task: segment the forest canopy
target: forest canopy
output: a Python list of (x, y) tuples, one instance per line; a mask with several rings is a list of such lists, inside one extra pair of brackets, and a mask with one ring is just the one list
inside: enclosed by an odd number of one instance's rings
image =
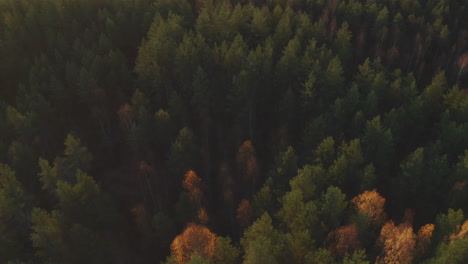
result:
[(168, 263), (261, 264), (290, 263), (320, 264), (417, 263), (468, 263), (468, 47), (468, 2), (463, 0), (388, 0), (0, 0), (0, 263)]

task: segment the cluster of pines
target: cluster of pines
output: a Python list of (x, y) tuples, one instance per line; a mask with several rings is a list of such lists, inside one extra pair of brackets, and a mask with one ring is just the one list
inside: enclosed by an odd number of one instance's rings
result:
[(373, 264), (468, 264), (468, 0), (0, 0), (0, 264), (124, 264), (128, 263), (201, 264)]

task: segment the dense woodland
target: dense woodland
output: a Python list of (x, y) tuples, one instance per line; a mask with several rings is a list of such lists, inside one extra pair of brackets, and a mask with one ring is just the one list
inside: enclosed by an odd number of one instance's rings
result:
[(468, 0), (342, 0), (0, 0), (0, 263), (117, 263), (219, 263), (273, 264), (277, 263), (350, 264), (468, 263), (468, 43)]

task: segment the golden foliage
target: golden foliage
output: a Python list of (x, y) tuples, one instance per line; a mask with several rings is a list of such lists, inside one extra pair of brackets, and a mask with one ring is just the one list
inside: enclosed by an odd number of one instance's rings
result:
[(237, 213), (236, 218), (239, 223), (243, 226), (247, 226), (251, 223), (253, 216), (253, 209), (249, 200), (245, 199), (242, 199), (236, 211)]
[(361, 247), (358, 236), (359, 236), (359, 230), (357, 224), (350, 224), (352, 225), (343, 226), (331, 232), (330, 233), (327, 238), (327, 242), (330, 246), (328, 248), (333, 255), (340, 258), (344, 256), (347, 253), (351, 254), (357, 250)]
[(394, 222), (390, 220), (382, 227), (380, 235), (378, 241), (382, 246), (383, 249), (382, 254), (377, 257), (376, 264), (410, 264), (412, 261), (414, 256), (416, 241), (416, 236), (411, 225), (406, 223), (400, 224), (399, 226), (395, 226)]
[(435, 226), (434, 224), (427, 224), (423, 226), (422, 226), (418, 232), (418, 240), (430, 240), (431, 237), (434, 230)]
[(174, 239), (171, 245), (171, 251), (172, 255), (176, 261), (180, 264), (188, 262), (194, 254), (206, 259), (213, 259), (215, 251), (217, 236), (207, 228), (203, 226), (190, 223), (183, 232)]
[(189, 170), (185, 175), (185, 178), (183, 182), (183, 187), (188, 193), (191, 201), (199, 205), (201, 201), (202, 192), (201, 187), (202, 180), (199, 178), (193, 170)]
[(458, 232), (451, 235), (450, 236), (449, 238), (451, 242), (455, 241), (455, 240), (468, 238), (468, 220), (466, 220), (462, 225), (457, 227)]
[(419, 256), (425, 255), (424, 254), (428, 251), (430, 244), (430, 242), (435, 226), (434, 224), (426, 224), (419, 229), (417, 236), (417, 240), (416, 251)]
[(375, 189), (371, 191), (366, 191), (351, 200), (351, 202), (359, 212), (366, 213), (368, 217), (370, 223), (379, 226), (384, 222), (386, 218), (386, 214), (384, 210), (385, 201), (386, 201), (384, 197), (380, 196), (380, 195)]

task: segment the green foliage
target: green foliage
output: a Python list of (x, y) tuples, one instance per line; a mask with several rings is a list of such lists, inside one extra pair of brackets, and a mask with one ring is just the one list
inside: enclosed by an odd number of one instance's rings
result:
[(259, 236), (254, 240), (249, 243), (248, 247), (244, 248), (245, 252), (243, 264), (270, 263), (274, 264), (279, 263), (275, 257), (276, 250), (279, 250), (272, 243), (272, 241), (267, 238), (263, 236)]
[[(401, 202), (405, 202), (414, 205), (418, 208), (424, 208), (425, 203), (438, 200), (443, 199), (441, 193), (448, 188), (449, 183), (445, 180), (451, 172), (445, 155), (441, 156), (433, 154), (431, 149), (426, 150), (422, 148), (419, 148), (411, 153), (401, 164), (401, 168), (400, 187), (406, 195)], [(431, 211), (426, 209), (426, 213)], [(435, 213), (434, 209), (431, 213)]]
[[(106, 255), (104, 249), (99, 245), (94, 232), (87, 228), (79, 224), (71, 225), (67, 224), (64, 215), (59, 211), (53, 211), (50, 213), (41, 209), (35, 208), (32, 213), (33, 231), (31, 238), (33, 245), (36, 250), (38, 256), (46, 262), (54, 262), (81, 263), (84, 261), (88, 263), (100, 263), (106, 259), (102, 256)], [(72, 250), (73, 254), (69, 252)]]
[(39, 174), (40, 180), (42, 184), (42, 188), (43, 190), (47, 190), (52, 193), (55, 189), (56, 182), (58, 181), (57, 168), (55, 167), (50, 167), (49, 163), (47, 160), (41, 159), (39, 161), (39, 166), (41, 170)]
[(334, 57), (329, 63), (324, 74), (324, 85), (325, 87), (321, 95), (330, 100), (335, 98), (342, 93), (344, 86), (343, 88), (344, 83), (343, 70), (340, 59), (338, 57)]
[(383, 126), (382, 128), (381, 119), (379, 115), (372, 120), (367, 122), (366, 127), (365, 133), (363, 137), (363, 141), (364, 151), (366, 159), (374, 164), (378, 170), (384, 172), (388, 170), (393, 161), (394, 150), (393, 137), (390, 129), (385, 129)]
[(468, 151), (465, 151), (464, 155), (460, 155), (458, 163), (455, 166), (455, 171), (453, 177), (453, 188), (450, 197), (450, 204), (455, 208), (462, 208), (466, 211), (468, 208), (464, 202), (468, 197), (468, 193), (464, 187), (468, 181)]
[(413, 75), (411, 73), (406, 76), (404, 76), (401, 70), (398, 69), (393, 72), (394, 77), (394, 81), (390, 83), (389, 100), (393, 101), (396, 106), (398, 106), (404, 103), (408, 103), (410, 99), (416, 96), (418, 92), (416, 86), (416, 82)]
[[(378, 238), (380, 226), (371, 225), (366, 215), (347, 213), (347, 198), (377, 188), (387, 200), (389, 218), (398, 221), (407, 207), (414, 211), (414, 220), (407, 213), (404, 224), (417, 226), (437, 221), (431, 241), (418, 238), (413, 262), (432, 263), (457, 263), (466, 260), (466, 238), (454, 238), (467, 210), (468, 188), (468, 127), (466, 57), (463, 40), (465, 1), (414, 1), (234, 0), (230, 1), (140, 0), (45, 0), (41, 1), (3, 0), (0, 7), (0, 263), (71, 263), (158, 262), (166, 257), (172, 238), (190, 221), (202, 222), (221, 235), (209, 260), (193, 255), (189, 263), (368, 263), (364, 251), (337, 252), (333, 247), (356, 242), (374, 260), (381, 242)], [(181, 186), (182, 177), (191, 168), (203, 177), (203, 197), (195, 209)], [(236, 204), (244, 199), (252, 201), (252, 218), (261, 217), (246, 229), (235, 221)], [(343, 233), (332, 246), (328, 232), (349, 224), (358, 226), (358, 234)], [(237, 148), (247, 139), (257, 150), (236, 159)], [(242, 232), (241, 251), (235, 247)], [(166, 263), (176, 263), (169, 256)]]
[(166, 111), (162, 109), (159, 109), (154, 115), (154, 141), (156, 145), (157, 146), (166, 152), (169, 148), (169, 141), (172, 135), (173, 125), (173, 121), (170, 114)]
[(343, 260), (343, 264), (370, 264), (370, 261), (365, 260), (367, 259), (367, 257), (365, 251), (366, 250), (359, 250), (350, 255), (347, 254)]
[(339, 188), (334, 186), (330, 186), (327, 190), (322, 196), (321, 213), (322, 219), (325, 223), (329, 230), (335, 229), (340, 226), (340, 222), (343, 217), (344, 212), (348, 204), (346, 200), (346, 195), (342, 193), (342, 192)]
[(405, 188), (405, 192), (411, 196), (405, 198), (415, 197), (416, 193), (420, 183), (419, 180), (423, 176), (424, 170), (424, 148), (418, 148), (407, 157), (405, 161), (401, 163), (402, 181), (401, 187)]
[(448, 214), (438, 214), (435, 220), (435, 228), (432, 241), (434, 245), (436, 245), (443, 240), (456, 231), (457, 226), (461, 224), (464, 218), (463, 210), (459, 209), (459, 210), (448, 209)]
[(358, 138), (347, 143), (343, 142), (344, 143), (340, 146), (339, 153), (336, 159), (330, 167), (328, 171), (328, 183), (333, 184), (340, 186), (346, 182), (348, 182), (354, 177), (350, 175), (357, 175), (359, 167), (360, 167), (364, 160), (360, 145), (360, 141)]
[(197, 148), (194, 136), (191, 130), (187, 128), (184, 128), (179, 131), (179, 133), (174, 143), (172, 144), (168, 163), (169, 165), (169, 170), (172, 176), (176, 179), (182, 179), (187, 171), (195, 169), (197, 153)]
[(314, 157), (315, 155), (315, 161), (316, 163), (324, 165), (325, 167), (329, 167), (335, 159), (336, 157), (335, 142), (333, 138), (334, 137), (327, 137), (319, 144), (315, 150)]
[(173, 222), (172, 224), (171, 218), (162, 212), (158, 212), (153, 216), (152, 221), (152, 228), (153, 226), (156, 241), (160, 241), (161, 246), (165, 246), (165, 247), (169, 246), (172, 241), (172, 239), (176, 236), (176, 232), (175, 227)]
[(336, 263), (334, 258), (331, 253), (327, 249), (321, 248), (315, 251), (314, 251), (307, 254), (305, 259), (305, 263), (310, 264), (332, 264)]
[(90, 167), (92, 159), (92, 154), (88, 152), (87, 147), (81, 145), (81, 141), (77, 138), (76, 138), (69, 134), (65, 140), (65, 149), (64, 153), (66, 158), (65, 161), (67, 166), (71, 168), (82, 169), (80, 170), (87, 171)]
[[(248, 49), (247, 45), (244, 40), (243, 36), (241, 34), (237, 34), (226, 53), (224, 57), (224, 64), (230, 73), (234, 74), (238, 73), (241, 69), (242, 65), (248, 54)], [(237, 11), (237, 6), (236, 9)]]
[(313, 248), (315, 242), (311, 237), (311, 232), (308, 230), (301, 230), (303, 231), (291, 232), (287, 233), (286, 235), (290, 248), (292, 256), (292, 258), (298, 263), (302, 263), (309, 252), (311, 248)]
[(292, 179), (291, 178), (290, 185), (292, 191), (299, 190), (301, 191), (305, 201), (309, 201), (317, 197), (316, 190), (317, 190), (317, 186), (322, 187), (323, 181), (324, 176), (325, 178), (325, 170), (321, 166), (317, 166), (306, 165), (303, 169), (298, 170), (298, 175)]
[(441, 101), (443, 94), (447, 89), (447, 81), (444, 72), (440, 72), (433, 78), (431, 83), (430, 85), (426, 87), (422, 95), (425, 100), (425, 108), (429, 113), (433, 113), (435, 110), (439, 110), (440, 109)]
[(28, 199), (20, 183), (16, 178), (15, 173), (8, 165), (0, 164), (0, 242), (2, 246), (0, 250), (0, 259), (2, 262), (6, 262), (10, 260), (22, 259), (22, 254), (27, 254), (25, 250), (27, 245), (25, 241), (27, 238), (27, 234), (29, 227), (29, 216), (27, 211), (28, 205)]
[(272, 220), (268, 213), (264, 213), (261, 217), (254, 222), (251, 226), (247, 228), (241, 240), (241, 244), (245, 252), (244, 259), (244, 263), (280, 263), (281, 255), (284, 254), (285, 248), (284, 239), (281, 235), (272, 225)]
[(33, 231), (31, 238), (34, 247), (37, 249), (36, 254), (40, 257), (44, 258), (52, 262), (61, 261), (63, 257), (62, 254), (63, 247), (65, 246), (61, 237), (64, 229), (62, 221), (63, 221), (63, 216), (60, 212), (56, 211), (50, 213), (45, 210), (35, 208), (32, 213)]
[(150, 102), (143, 92), (139, 91), (141, 90), (136, 90), (133, 95), (131, 99), (132, 107), (133, 107), (133, 111), (138, 114), (140, 113), (142, 109), (148, 109), (149, 107)]
[(438, 247), (434, 258), (433, 258), (426, 262), (432, 264), (453, 263), (456, 264), (461, 264), (465, 262), (468, 257), (468, 239), (466, 238), (457, 240), (452, 243), (443, 243)]
[(303, 66), (300, 55), (302, 50), (300, 41), (297, 36), (289, 41), (283, 50), (283, 54), (279, 60), (277, 64), (277, 72), (276, 77), (281, 84), (286, 86), (297, 85), (297, 81), (301, 79), (303, 71)]
[(269, 35), (270, 35), (272, 29), (270, 24), (268, 20), (270, 19), (270, 13), (268, 9), (268, 8), (257, 9), (257, 8), (253, 10), (253, 15), (251, 23), (251, 28), (254, 38), (255, 42), (260, 42)]
[(261, 236), (264, 236), (270, 239), (274, 239), (273, 238), (278, 235), (278, 231), (273, 228), (272, 224), (272, 220), (268, 213), (264, 213), (261, 217), (254, 222), (244, 233), (243, 240), (242, 238), (241, 243), (244, 248), (248, 246), (250, 242)]
[(73, 186), (66, 182), (58, 181), (56, 193), (59, 202), (58, 206), (64, 214), (75, 222), (84, 224), (88, 226), (94, 225), (99, 219), (93, 218), (97, 216), (99, 201), (100, 189), (91, 177), (80, 171), (77, 171), (76, 178), (76, 184)]
[(358, 72), (356, 73), (354, 78), (362, 91), (367, 92), (365, 93), (369, 92), (372, 80), (373, 80), (375, 74), (369, 58), (367, 58), (364, 62), (364, 63), (358, 66)]
[(64, 157), (57, 157), (54, 161), (52, 168), (48, 161), (41, 158), (39, 161), (39, 166), (41, 170), (39, 174), (42, 185), (42, 189), (47, 190), (52, 193), (54, 193), (58, 181), (75, 182), (75, 174), (78, 170), (85, 171), (89, 170), (90, 166), (91, 166), (92, 156), (88, 151), (87, 147), (82, 146), (80, 140), (69, 134), (65, 141), (65, 146)]
[(160, 262), (162, 263), (167, 264), (178, 264), (178, 263), (174, 258), (173, 256), (168, 256), (164, 262)]
[(254, 197), (253, 202), (252, 204), (255, 211), (256, 216), (258, 216), (258, 217), (262, 215), (266, 212), (270, 212), (271, 213), (274, 206), (274, 204), (273, 195), (269, 185), (265, 184), (264, 185), (257, 193)]
[(301, 39), (299, 40), (304, 41), (312, 39), (313, 35), (312, 28), (312, 23), (309, 17), (310, 16), (301, 16), (300, 19), (299, 25), (297, 26), (296, 35)]
[(216, 246), (214, 256), (214, 263), (217, 263), (222, 264), (220, 263), (232, 264), (239, 263), (240, 255), (240, 249), (232, 245), (232, 243), (231, 238), (227, 237), (218, 237), (216, 241)]
[(200, 66), (195, 72), (192, 84), (193, 94), (192, 99), (192, 103), (202, 118), (207, 118), (209, 111), (211, 102), (213, 99), (213, 97), (210, 92), (211, 92), (209, 85), (206, 73)]
[(361, 180), (360, 188), (359, 188), (361, 192), (367, 190), (371, 190), (373, 185), (374, 187), (377, 178), (376, 177), (375, 170), (376, 170), (374, 165), (372, 164), (368, 164), (364, 169), (362, 173)]
[(76, 175), (76, 184), (72, 185), (66, 182), (60, 181), (57, 184), (57, 188), (56, 193), (58, 201), (58, 209), (50, 212), (39, 208), (34, 208), (32, 214), (32, 230), (31, 239), (38, 256), (46, 262), (56, 262), (79, 263), (85, 262), (96, 263), (106, 262), (107, 257), (105, 241), (101, 237), (104, 227), (111, 229), (111, 225), (110, 218), (115, 216), (112, 211), (112, 207), (104, 198), (94, 180), (79, 170)]
[(450, 115), (456, 120), (460, 122), (467, 122), (468, 120), (465, 119), (468, 114), (468, 96), (457, 86), (453, 86), (444, 96), (443, 94), (445, 106), (446, 105), (447, 105), (450, 112)]
[(176, 43), (181, 40), (183, 32), (183, 17), (170, 13), (168, 17), (167, 22), (159, 16), (156, 16), (149, 30), (147, 39), (140, 48), (135, 67), (136, 72), (147, 78), (160, 82), (162, 77), (166, 72), (165, 68), (172, 64), (170, 59), (174, 57), (175, 51)]
[(207, 264), (212, 263), (209, 260), (205, 259), (200, 256), (195, 254), (194, 256), (193, 254), (189, 262), (187, 263), (192, 264)]
[(314, 232), (315, 227), (317, 224), (317, 207), (313, 201), (305, 202), (304, 201), (302, 193), (300, 190), (296, 190), (286, 193), (282, 198), (282, 206), (278, 213), (278, 217), (281, 221), (282, 225), (286, 226), (292, 233), (299, 232), (305, 230), (309, 230), (309, 232)]
[(297, 173), (298, 166), (297, 163), (298, 163), (297, 156), (293, 147), (289, 146), (284, 152), (279, 153), (276, 159), (277, 168), (271, 171), (271, 175), (272, 179), (276, 184), (278, 186), (284, 188), (292, 177)]
[(381, 30), (381, 29), (387, 25), (388, 21), (389, 12), (387, 8), (385, 7), (378, 12), (374, 26), (374, 30), (377, 31)]
[(16, 178), (15, 173), (9, 166), (4, 164), (0, 164), (0, 182), (2, 202), (3, 204), (1, 212), (5, 214), (5, 216), (11, 214), (15, 208), (20, 209), (25, 206), (23, 203), (24, 195), (25, 195), (21, 185)]
[(339, 29), (336, 34), (336, 38), (334, 41), (334, 49), (339, 56), (341, 61), (346, 65), (349, 63), (352, 55), (352, 45), (351, 41), (352, 37), (352, 33), (349, 29), (349, 26), (347, 22), (344, 22)]
[(28, 128), (30, 130), (30, 126), (28, 118), (19, 112), (14, 108), (10, 106), (9, 105), (6, 109), (6, 120), (7, 124), (13, 128), (16, 132), (17, 133), (24, 134)]
[(8, 159), (10, 163), (16, 172), (18, 176), (18, 180), (23, 183), (26, 188), (31, 189), (32, 184), (36, 183), (35, 178), (30, 178), (35, 172), (35, 167), (30, 167), (24, 166), (24, 163), (31, 164), (35, 164), (36, 157), (34, 152), (31, 147), (23, 143), (17, 141), (13, 141), (8, 149)]
[[(282, 47), (292, 38), (292, 34), (293, 34), (291, 26), (291, 19), (288, 13), (284, 12), (280, 11), (281, 12), (282, 12), (281, 17), (276, 26), (275, 30), (273, 34), (273, 39), (275, 42), (277, 46)], [(274, 14), (278, 7), (279, 11), (280, 9), (279, 6), (277, 6), (274, 11)]]

